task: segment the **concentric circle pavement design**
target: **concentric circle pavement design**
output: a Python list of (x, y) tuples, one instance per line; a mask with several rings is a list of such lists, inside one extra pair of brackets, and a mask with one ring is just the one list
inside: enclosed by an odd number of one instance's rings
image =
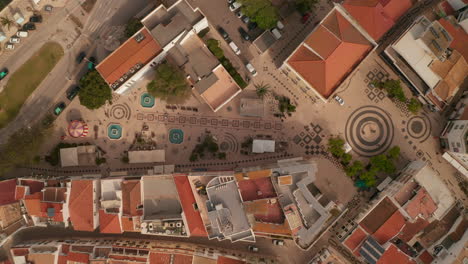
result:
[(115, 104), (117, 105), (113, 105), (110, 110), (110, 116), (114, 118), (119, 120), (124, 118), (128, 120), (129, 118), (130, 120), (131, 111), (129, 106), (125, 104)]
[(431, 125), (430, 121), (427, 116), (423, 115), (424, 116), (414, 116), (409, 119), (406, 123), (407, 127), (406, 128), (408, 135), (414, 139), (420, 140), (420, 143), (424, 142), (430, 135), (431, 133)]
[(354, 111), (347, 120), (345, 130), (346, 140), (351, 146), (356, 153), (362, 156), (369, 157), (381, 154), (387, 150), (392, 143), (394, 135), (394, 126), (389, 115), (381, 108), (374, 106), (364, 106)]

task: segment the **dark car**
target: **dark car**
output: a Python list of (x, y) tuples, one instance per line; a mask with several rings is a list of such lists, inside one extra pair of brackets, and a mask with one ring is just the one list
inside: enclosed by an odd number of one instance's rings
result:
[(77, 57), (76, 60), (77, 63), (79, 64), (83, 61), (86, 56), (86, 53), (84, 52), (80, 52)]
[(80, 89), (80, 87), (78, 86), (74, 86), (68, 91), (66, 96), (68, 100), (72, 101), (75, 98), (78, 93)]
[(245, 30), (244, 28), (240, 27), (239, 29), (239, 33), (240, 33), (242, 38), (247, 41), (251, 40), (250, 39), (250, 36), (249, 35)]
[(247, 25), (247, 27), (249, 30), (253, 30), (253, 29), (257, 28), (257, 23), (253, 22), (249, 22)]
[(94, 57), (90, 57), (88, 60), (88, 70), (93, 70), (95, 68), (96, 62), (96, 58)]
[(63, 102), (61, 102), (57, 104), (53, 111), (56, 116), (57, 114), (57, 116), (61, 114), (59, 113), (62, 113), (66, 106), (67, 105)]
[(35, 30), (36, 28), (35, 24), (33, 23), (27, 23), (23, 25), (22, 30), (27, 31)]
[(246, 16), (242, 16), (241, 18), (242, 22), (245, 22), (243, 23), (248, 24), (250, 22), (250, 18)]
[(227, 32), (221, 27), (218, 27), (218, 31), (222, 37), (226, 40), (230, 37), (229, 36)]
[(41, 23), (42, 21), (42, 16), (40, 15), (34, 15), (30, 17), (29, 22), (34, 23)]
[(8, 69), (4, 68), (0, 73), (0, 80), (4, 79), (8, 74), (9, 73)]

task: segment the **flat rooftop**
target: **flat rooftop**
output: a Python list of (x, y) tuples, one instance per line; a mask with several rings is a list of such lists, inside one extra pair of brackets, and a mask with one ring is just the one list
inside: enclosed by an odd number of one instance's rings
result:
[[(113, 52), (104, 60), (100, 64), (96, 66), (96, 69), (110, 86), (111, 85), (119, 80), (125, 75), (129, 76), (133, 74), (132, 72), (135, 66), (140, 65), (140, 67), (144, 66), (160, 53), (162, 49), (159, 43), (154, 39), (146, 28), (143, 28), (125, 42), (117, 49)], [(123, 83), (123, 79), (121, 83)]]
[(182, 219), (181, 212), (182, 214), (182, 208), (179, 200), (176, 186), (172, 175), (155, 175), (151, 176), (144, 176), (141, 178), (143, 202), (143, 220), (160, 220), (165, 219), (169, 220)]

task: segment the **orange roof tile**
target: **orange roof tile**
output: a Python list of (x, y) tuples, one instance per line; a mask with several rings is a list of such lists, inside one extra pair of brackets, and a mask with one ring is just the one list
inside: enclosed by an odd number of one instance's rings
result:
[(142, 204), (141, 199), (141, 185), (139, 180), (127, 180), (122, 182), (122, 207), (123, 207), (122, 211), (123, 215), (130, 216), (142, 216), (142, 210), (136, 208)]
[(431, 215), (433, 213), (437, 210), (438, 206), (437, 205), (423, 186), (421, 188), (418, 192), (413, 198), (406, 206), (405, 209), (409, 216), (414, 219), (419, 216), (423, 218), (428, 219)]
[(100, 211), (99, 209), (99, 214), (100, 232), (103, 233), (122, 233), (119, 215), (117, 214), (110, 214), (106, 213), (102, 208)]
[(24, 203), (27, 211), (29, 215), (36, 216), (41, 216), (41, 204), (42, 196), (43, 196), (42, 192), (37, 192), (37, 193), (30, 195), (26, 195), (24, 199)]
[(69, 262), (76, 263), (76, 264), (81, 263), (85, 264), (89, 263), (89, 261), (90, 255), (85, 253), (72, 252), (68, 252), (68, 254), (66, 255), (59, 255), (58, 262), (58, 264), (68, 264)]
[(377, 264), (396, 264), (394, 263), (403, 264), (416, 264), (416, 262), (411, 259), (405, 254), (392, 244), (391, 244), (377, 262)]
[(21, 180), (20, 183), (20, 185), (27, 186), (29, 187), (29, 194), (34, 194), (34, 193), (42, 191), (43, 187), (44, 189), (45, 184), (43, 181), (31, 180)]
[(149, 256), (149, 264), (170, 264), (171, 260), (171, 254), (159, 253), (151, 252)]
[[(55, 203), (41, 202), (40, 204), (40, 208), (41, 212), (40, 213), (40, 217), (48, 217), (52, 218), (54, 221), (58, 222), (62, 222), (64, 221), (62, 212), (63, 206), (63, 204), (61, 203)], [(49, 216), (48, 213), (49, 208), (53, 208), (54, 214), (52, 217)]]
[(372, 49), (372, 44), (365, 39), (352, 24), (336, 11), (333, 11), (318, 27), (293, 54), (287, 62), (294, 70), (320, 94), (327, 99), (335, 90)]
[(106, 81), (108, 84), (112, 84), (120, 78), (139, 62), (144, 65), (149, 62), (162, 51), (161, 47), (151, 35), (149, 31), (145, 28), (139, 31), (146, 37), (142, 41), (138, 42), (132, 37), (125, 42), (96, 67), (97, 70)]
[(409, 242), (412, 238), (430, 224), (427, 220), (418, 217), (415, 222), (407, 222), (403, 229), (401, 231), (398, 235), (398, 237), (402, 240), (406, 242)]
[(219, 256), (217, 262), (217, 264), (244, 264), (247, 262), (240, 260), (234, 259), (222, 256)]
[(343, 6), (357, 21), (367, 32), (374, 40), (380, 39), (396, 22), (404, 13), (412, 7), (412, 0), (388, 0), (384, 1), (380, 0), (346, 0), (343, 4)]
[(378, 242), (382, 245), (399, 233), (405, 224), (406, 221), (401, 213), (397, 210), (376, 232), (373, 235), (377, 242)]
[(70, 219), (74, 229), (80, 231), (94, 231), (94, 199), (93, 180), (73, 180), (71, 183), (71, 189), (69, 205), (69, 209)]
[(195, 197), (193, 193), (187, 176), (174, 176), (174, 179), (179, 196), (183, 209), (183, 210), (191, 236), (197, 236), (206, 237), (207, 235), (200, 213), (194, 209), (193, 205), (196, 203)]
[(126, 232), (127, 231), (131, 231), (129, 232), (135, 231), (134, 228), (132, 217), (121, 217), (121, 219), (122, 231)]
[(26, 193), (26, 187), (24, 186), (18, 186), (17, 184), (15, 192), (15, 199), (18, 200), (24, 199), (24, 197)]
[(453, 38), (453, 40), (450, 45), (449, 47), (453, 49), (458, 51), (465, 59), (467, 62), (468, 60), (468, 45), (465, 44), (468, 43), (468, 35), (464, 30), (464, 29), (459, 26), (454, 26), (451, 22), (444, 18), (442, 18), (438, 20), (438, 21), (449, 33)]
[(13, 180), (8, 180), (0, 181), (0, 205), (4, 205), (9, 204), (16, 202), (15, 197), (16, 183), (16, 179), (11, 179)]
[(423, 262), (421, 263), (427, 264), (431, 264), (434, 259), (426, 249), (418, 258)]
[(345, 245), (352, 251), (353, 251), (366, 239), (367, 235), (367, 234), (362, 228), (358, 226), (352, 233), (344, 242), (344, 246)]
[(14, 256), (25, 256), (29, 254), (29, 248), (13, 248), (12, 251)]
[(174, 254), (173, 264), (192, 264), (193, 256), (190, 256), (177, 254), (175, 256)]

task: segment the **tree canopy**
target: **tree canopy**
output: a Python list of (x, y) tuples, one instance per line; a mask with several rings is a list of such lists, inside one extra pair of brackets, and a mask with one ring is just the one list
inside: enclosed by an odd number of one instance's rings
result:
[(330, 138), (328, 142), (328, 151), (334, 156), (338, 158), (340, 158), (345, 154), (345, 150), (344, 147), (345, 141), (342, 139), (338, 137), (334, 138)]
[(407, 106), (409, 111), (414, 114), (418, 114), (418, 113), (422, 107), (420, 102), (416, 99), (415, 98), (411, 98), (408, 103)]
[(104, 105), (107, 101), (112, 99), (112, 94), (110, 88), (101, 76), (96, 70), (88, 72), (84, 77), (80, 79), (79, 84), (81, 88), (78, 93), (78, 95), (81, 105), (82, 105), (89, 109), (97, 109)]
[(350, 177), (354, 177), (359, 175), (363, 170), (364, 172), (364, 166), (361, 161), (355, 161), (350, 165), (345, 168), (345, 170), (346, 174)]
[(129, 38), (132, 36), (137, 32), (143, 27), (143, 25), (139, 19), (134, 17), (132, 17), (127, 23), (125, 29), (125, 35), (128, 39)]
[(295, 2), (296, 8), (299, 13), (304, 14), (310, 11), (315, 8), (315, 7), (319, 2), (319, 0), (296, 0)]
[(152, 96), (157, 97), (170, 103), (174, 103), (183, 101), (190, 96), (191, 92), (183, 74), (179, 69), (172, 65), (167, 62), (164, 62), (157, 67), (155, 76), (154, 80), (147, 84), (147, 90)]
[(276, 26), (279, 18), (277, 8), (271, 4), (270, 0), (240, 0), (243, 5), (242, 12), (254, 22), (262, 29), (270, 29)]

